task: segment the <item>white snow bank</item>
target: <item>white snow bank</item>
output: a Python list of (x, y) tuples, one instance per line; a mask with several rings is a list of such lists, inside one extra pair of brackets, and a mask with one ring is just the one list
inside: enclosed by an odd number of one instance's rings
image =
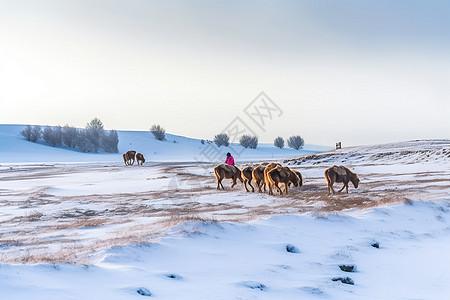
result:
[[(0, 286), (4, 299), (133, 299), (141, 296), (136, 292), (141, 288), (148, 289), (157, 299), (398, 299), (447, 299), (450, 291), (448, 270), (450, 266), (447, 254), (450, 250), (450, 206), (448, 200), (435, 203), (400, 204), (374, 210), (327, 215), (277, 216), (267, 220), (244, 223), (187, 222), (176, 227), (159, 244), (133, 245), (113, 248), (100, 255), (95, 266), (86, 267), (65, 265), (1, 266)], [(356, 272), (349, 273), (339, 270), (341, 264), (356, 266)], [(350, 277), (355, 285), (348, 285), (331, 279)], [(286, 252), (286, 244), (291, 244), (299, 248), (299, 253)], [(379, 242), (379, 249), (370, 245)]]

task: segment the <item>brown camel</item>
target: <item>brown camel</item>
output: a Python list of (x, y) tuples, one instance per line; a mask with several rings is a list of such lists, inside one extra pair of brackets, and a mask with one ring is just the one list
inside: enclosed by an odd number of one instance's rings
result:
[(299, 186), (300, 188), (303, 184), (303, 179), (301, 173), (298, 171), (293, 169), (289, 169), (296, 174), (299, 178)]
[(264, 170), (264, 180), (265, 184), (269, 191), (269, 194), (272, 194), (272, 187), (268, 177), (268, 172), (269, 172), (273, 169), (279, 167), (283, 166), (282, 165), (278, 163), (269, 163)]
[[(133, 165), (135, 161), (135, 159), (136, 151), (130, 150), (131, 151), (127, 151), (124, 155), (124, 160), (126, 159), (125, 164), (128, 165)], [(126, 157), (125, 156), (126, 154)]]
[(270, 184), (269, 185), (269, 194), (273, 196), (272, 188), (274, 185), (282, 196), (282, 191), (279, 186), (280, 182), (284, 184), (286, 196), (288, 193), (288, 187), (290, 182), (296, 187), (298, 187), (300, 183), (300, 179), (297, 174), (287, 167), (278, 166), (274, 168), (267, 173), (268, 180)]
[(264, 192), (266, 189), (264, 178), (264, 170), (269, 163), (265, 162), (264, 162), (262, 163), (253, 169), (252, 174), (252, 179), (255, 181), (259, 191), (261, 194), (261, 187), (264, 186)]
[(333, 188), (333, 184), (336, 182), (341, 182), (345, 185), (337, 192), (341, 192), (345, 187), (348, 194), (348, 183), (351, 181), (356, 189), (358, 186), (360, 181), (357, 174), (352, 172), (347, 168), (343, 166), (338, 166), (334, 165), (325, 171), (325, 177), (327, 181), (328, 187), (328, 194), (335, 194), (335, 190)]
[(136, 156), (137, 165), (143, 165), (144, 161), (145, 163), (145, 158), (144, 158), (143, 154), (139, 153), (137, 153)]
[(222, 182), (223, 178), (230, 178), (232, 182), (232, 184), (231, 188), (233, 188), (237, 183), (238, 178), (242, 183), (243, 181), (240, 169), (235, 166), (229, 165), (223, 163), (218, 165), (214, 168), (214, 172), (218, 182), (217, 187), (217, 189), (220, 189), (220, 186), (224, 189)]
[(252, 189), (252, 192), (256, 191), (255, 190), (253, 186), (251, 184), (252, 179), (252, 175), (253, 167), (249, 166), (248, 166), (244, 168), (243, 168), (241, 172), (243, 174), (241, 174), (244, 184), (246, 191), (249, 192), (248, 188), (247, 187), (247, 181), (248, 183)]
[(128, 161), (129, 161), (127, 153), (124, 153), (123, 155), (123, 159), (126, 166), (128, 165)]

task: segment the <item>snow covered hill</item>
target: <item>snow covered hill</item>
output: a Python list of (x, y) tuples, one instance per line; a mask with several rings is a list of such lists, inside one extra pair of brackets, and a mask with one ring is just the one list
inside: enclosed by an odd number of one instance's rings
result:
[(122, 162), (122, 154), (129, 150), (134, 150), (143, 154), (147, 161), (212, 161), (221, 161), (225, 159), (224, 153), (231, 152), (238, 161), (244, 161), (264, 159), (279, 159), (329, 150), (330, 148), (322, 146), (306, 145), (299, 151), (289, 148), (279, 149), (270, 144), (261, 144), (255, 149), (244, 149), (240, 144), (233, 144), (229, 147), (217, 147), (213, 144), (202, 144), (200, 140), (170, 134), (166, 134), (166, 141), (157, 141), (149, 131), (118, 131), (119, 139), (119, 154), (97, 153), (84, 153), (61, 147), (52, 147), (41, 143), (32, 143), (24, 139), (20, 133), (26, 126), (20, 125), (0, 125), (0, 163), (58, 162), (62, 163), (75, 162)]
[(365, 164), (394, 165), (392, 164), (438, 163), (450, 161), (450, 140), (418, 140), (416, 141), (411, 141), (387, 144), (366, 146), (352, 147), (315, 154), (308, 155), (297, 158), (293, 158), (285, 160), (286, 163), (298, 165), (314, 165), (328, 163), (358, 165)]

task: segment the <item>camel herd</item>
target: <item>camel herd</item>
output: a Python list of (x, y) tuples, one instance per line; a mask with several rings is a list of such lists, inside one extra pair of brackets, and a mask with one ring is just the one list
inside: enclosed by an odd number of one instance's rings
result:
[(145, 161), (143, 154), (139, 153), (135, 153), (137, 152), (133, 150), (129, 150), (131, 151), (127, 151), (124, 155), (123, 153), (123, 159), (126, 166), (131, 165), (133, 165), (136, 160), (137, 164), (138, 165), (143, 165), (143, 164)]
[[(291, 183), (296, 187), (301, 187), (303, 184), (302, 174), (298, 171), (282, 165), (278, 163), (270, 163), (264, 162), (255, 167), (247, 166), (240, 170), (237, 166), (228, 165), (223, 163), (218, 165), (214, 168), (214, 172), (217, 179), (217, 189), (223, 188), (222, 179), (231, 179), (232, 183), (231, 189), (237, 184), (237, 179), (242, 182), (247, 192), (249, 192), (247, 184), (252, 188), (252, 192), (256, 192), (251, 182), (254, 181), (260, 192), (268, 190), (269, 195), (273, 195), (274, 187), (282, 196), (283, 192), (280, 186), (282, 183), (286, 196)], [(345, 185), (337, 192), (341, 192), (345, 187), (348, 194), (348, 183), (352, 182), (355, 188), (358, 188), (359, 180), (358, 175), (352, 172), (347, 168), (343, 166), (338, 166), (334, 165), (325, 171), (325, 176), (328, 186), (328, 193), (336, 194), (333, 185), (336, 181)]]
[[(288, 195), (288, 189), (291, 184), (295, 187), (301, 187), (303, 184), (302, 174), (298, 171), (282, 165), (278, 163), (270, 163), (264, 162), (254, 167), (252, 166), (246, 166), (241, 170), (236, 166), (223, 163), (218, 165), (214, 168), (214, 172), (217, 179), (217, 189), (225, 189), (222, 183), (223, 179), (231, 179), (232, 183), (231, 188), (235, 186), (239, 179), (243, 184), (248, 193), (247, 183), (251, 188), (254, 193), (256, 188), (252, 185), (252, 181), (255, 183), (260, 193), (267, 190), (270, 196), (274, 194), (274, 188), (280, 195), (284, 194), (280, 186), (281, 184), (284, 188), (284, 193)], [(344, 187), (348, 194), (348, 185), (350, 181), (357, 189), (360, 181), (358, 175), (347, 168), (343, 166), (338, 166), (334, 165), (325, 171), (325, 176), (328, 186), (328, 193), (336, 194), (333, 186), (334, 182), (343, 183), (343, 187), (338, 192), (344, 191)], [(137, 165), (143, 165), (145, 159), (143, 155), (133, 150), (130, 150), (123, 154), (123, 159), (126, 166), (133, 165), (136, 160)]]

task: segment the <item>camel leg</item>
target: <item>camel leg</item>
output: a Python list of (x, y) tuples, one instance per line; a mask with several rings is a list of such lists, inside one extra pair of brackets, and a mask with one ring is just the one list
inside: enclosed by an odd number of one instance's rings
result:
[(285, 187), (285, 194), (288, 195), (288, 188), (289, 184), (288, 183), (284, 183)]
[(329, 192), (329, 194), (333, 194), (334, 196), (335, 192), (335, 191), (332, 185), (329, 184), (328, 186)]
[(269, 195), (273, 195), (272, 187), (269, 183), (267, 188), (268, 188)]
[(244, 186), (247, 192), (249, 192), (248, 188), (247, 187), (247, 183), (246, 185), (247, 181), (246, 179), (244, 182)]
[(224, 191), (224, 187), (222, 183), (223, 177), (222, 179), (218, 179), (218, 185), (217, 189), (220, 190), (220, 185)]
[(231, 179), (232, 183), (231, 188), (233, 188), (237, 183), (237, 181), (233, 179)]
[(251, 185), (251, 181), (252, 180), (248, 181), (248, 183), (252, 189), (252, 192), (255, 192), (255, 190), (253, 186)]
[(278, 191), (279, 191), (280, 195), (282, 195), (282, 191), (280, 187), (279, 187), (277, 183), (275, 183), (275, 186)]
[(262, 185), (260, 180), (257, 180), (256, 183), (258, 187), (258, 192), (260, 193), (263, 191), (261, 189)]
[(338, 191), (338, 193), (343, 191), (343, 189), (347, 186), (344, 182), (344, 186)]

